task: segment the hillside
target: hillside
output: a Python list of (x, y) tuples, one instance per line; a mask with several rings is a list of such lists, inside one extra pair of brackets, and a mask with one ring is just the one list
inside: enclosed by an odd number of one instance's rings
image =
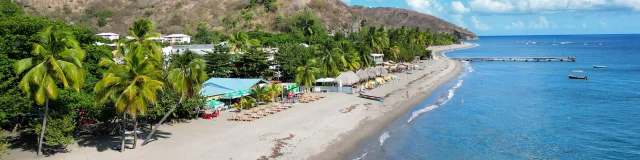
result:
[(35, 15), (46, 16), (91, 28), (95, 32), (112, 32), (125, 34), (128, 27), (136, 18), (142, 17), (151, 19), (156, 25), (158, 31), (164, 34), (177, 33), (194, 33), (196, 28), (200, 24), (206, 24), (209, 28), (220, 30), (227, 33), (242, 29), (246, 30), (259, 29), (277, 32), (277, 22), (301, 10), (311, 10), (321, 20), (329, 31), (348, 30), (358, 30), (361, 24), (380, 25), (395, 27), (418, 27), (436, 32), (442, 32), (453, 33), (463, 39), (472, 39), (477, 38), (475, 34), (436, 17), (408, 10), (395, 8), (382, 8), (350, 7), (338, 0), (257, 0), (259, 4), (251, 4), (250, 0), (140, 0), (67, 0), (63, 1), (57, 0), (15, 0), (15, 2), (24, 7), (26, 13)]

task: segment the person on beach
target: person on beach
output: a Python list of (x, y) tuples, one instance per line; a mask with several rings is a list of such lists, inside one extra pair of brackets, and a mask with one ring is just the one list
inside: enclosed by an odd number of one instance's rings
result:
[(406, 91), (406, 97), (409, 98), (409, 93), (410, 92)]

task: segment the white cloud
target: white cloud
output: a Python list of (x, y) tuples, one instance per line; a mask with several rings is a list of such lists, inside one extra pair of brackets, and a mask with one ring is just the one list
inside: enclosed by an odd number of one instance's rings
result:
[(525, 23), (521, 21), (517, 21), (519, 22), (512, 22), (511, 25), (507, 25), (505, 28), (506, 30), (515, 29), (524, 29), (525, 27)]
[(473, 12), (486, 13), (511, 13), (515, 8), (515, 7), (511, 2), (507, 1), (486, 0), (472, 0), (468, 2), (471, 9)]
[(539, 16), (537, 20), (535, 21), (533, 21), (533, 20), (529, 22), (529, 28), (539, 29), (556, 28), (557, 28), (557, 24), (556, 23), (552, 21), (548, 21), (545, 16)]
[(585, 28), (587, 28), (587, 25), (584, 23), (582, 23), (582, 27)]
[(600, 23), (601, 27), (606, 28), (607, 28), (608, 24), (606, 22), (602, 21), (600, 21)]
[(469, 8), (465, 7), (463, 3), (459, 1), (452, 1), (451, 4), (451, 9), (452, 13), (457, 14), (463, 14), (469, 12), (470, 10)]
[(533, 20), (529, 22), (529, 27), (532, 28), (540, 29), (549, 28), (549, 23), (546, 19), (546, 17), (542, 16), (541, 15), (538, 19), (538, 21), (533, 21)]
[(467, 27), (464, 21), (463, 20), (463, 15), (459, 14), (455, 14), (457, 15), (451, 15), (452, 18), (454, 23), (455, 24), (463, 28), (467, 28)]
[(640, 0), (469, 0), (469, 7), (472, 12), (488, 14), (532, 14), (549, 13), (572, 12), (600, 11), (615, 10), (627, 10), (640, 12)]
[(436, 0), (406, 0), (407, 5), (409, 5), (413, 10), (424, 13), (432, 15), (436, 15), (443, 11), (444, 9), (444, 7)]
[(481, 30), (491, 30), (491, 27), (486, 24), (482, 23), (476, 16), (471, 16), (471, 20), (475, 28)]

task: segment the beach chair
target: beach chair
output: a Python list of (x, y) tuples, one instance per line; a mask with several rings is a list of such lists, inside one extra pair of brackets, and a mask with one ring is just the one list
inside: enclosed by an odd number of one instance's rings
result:
[(261, 117), (261, 115), (257, 113), (254, 113), (249, 116), (252, 118), (259, 119), (263, 117), (262, 115)]
[(228, 120), (231, 121), (236, 119), (235, 116), (236, 115), (232, 115), (228, 117)]
[(250, 116), (252, 115), (245, 115), (243, 116), (242, 117), (242, 121), (252, 121), (255, 119)]

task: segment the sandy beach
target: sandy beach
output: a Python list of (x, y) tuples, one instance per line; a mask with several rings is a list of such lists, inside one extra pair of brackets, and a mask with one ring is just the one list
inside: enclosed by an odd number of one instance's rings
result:
[[(457, 45), (441, 46), (432, 46), (435, 56), (433, 60), (425, 60), (416, 64), (426, 69), (422, 70), (415, 70), (413, 74), (397, 74), (402, 80), (389, 83), (366, 93), (370, 95), (383, 96), (389, 96), (384, 103), (361, 98), (356, 95), (340, 93), (322, 93), (326, 98), (310, 103), (299, 103), (292, 108), (251, 122), (235, 121), (227, 121), (226, 118), (235, 113), (226, 111), (221, 113), (221, 117), (210, 120), (201, 119), (188, 122), (162, 126), (158, 131), (158, 140), (121, 153), (111, 148), (120, 142), (119, 136), (82, 139), (78, 139), (74, 145), (69, 145), (70, 153), (61, 153), (47, 157), (39, 157), (33, 152), (18, 150), (10, 150), (11, 154), (2, 156), (3, 159), (13, 160), (24, 159), (75, 160), (107, 160), (120, 159), (135, 160), (142, 159), (165, 160), (188, 159), (256, 159), (272, 157), (279, 159), (345, 159), (349, 154), (357, 149), (360, 142), (366, 138), (376, 134), (397, 118), (407, 114), (408, 110), (422, 101), (441, 85), (455, 79), (464, 69), (458, 61), (443, 58), (441, 52), (451, 50), (473, 47), (472, 43), (466, 43)], [(408, 90), (409, 97), (404, 96)]]

